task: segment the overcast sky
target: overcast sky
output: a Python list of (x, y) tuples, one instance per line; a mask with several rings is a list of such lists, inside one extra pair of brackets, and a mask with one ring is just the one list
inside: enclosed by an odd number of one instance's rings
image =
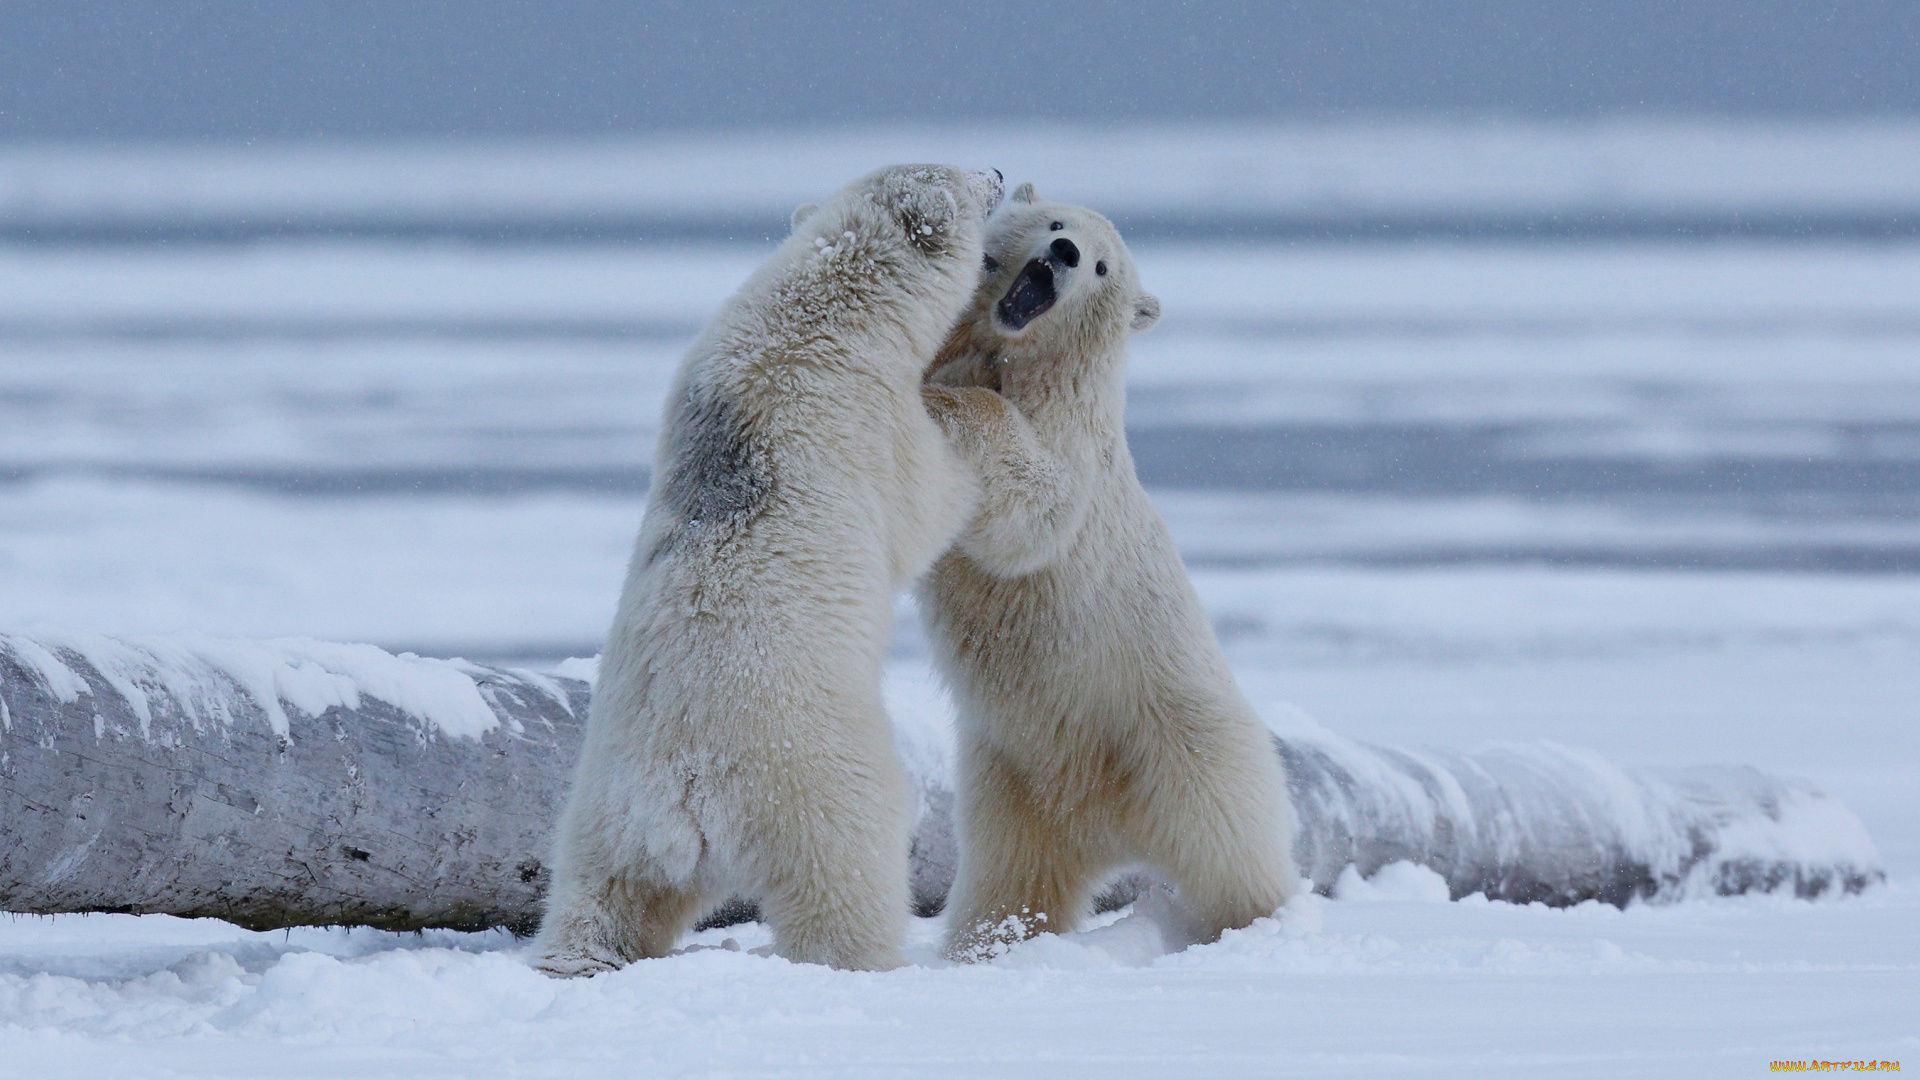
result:
[(940, 121), (1230, 120), (1419, 113), (1552, 117), (1622, 114), (1920, 115), (1920, 4), (1909, 0), (1624, 0), (1610, 4), (1572, 0), (1332, 1), (1287, 3), (999, 0), (959, 5), (926, 2), (719, 2), (302, 0), (270, 2), (15, 0), (0, 4), (0, 137), (266, 138), (595, 134), (728, 126)]

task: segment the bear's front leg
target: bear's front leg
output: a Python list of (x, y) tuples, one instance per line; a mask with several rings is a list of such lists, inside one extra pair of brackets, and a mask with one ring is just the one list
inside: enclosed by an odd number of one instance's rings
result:
[(1090, 484), (1084, 481), (1089, 471), (1048, 448), (1019, 409), (995, 392), (977, 387), (924, 387), (922, 393), (926, 407), (946, 435), (951, 448), (977, 471), (981, 490), (972, 522), (958, 540), (958, 548), (989, 574), (1006, 578), (1025, 576), (1054, 562), (1077, 535), (1089, 505)]
[(977, 466), (985, 466), (1009, 436), (1008, 427), (1017, 412), (1006, 400), (992, 390), (978, 387), (927, 386), (922, 388), (922, 401), (929, 414), (939, 426), (956, 452)]

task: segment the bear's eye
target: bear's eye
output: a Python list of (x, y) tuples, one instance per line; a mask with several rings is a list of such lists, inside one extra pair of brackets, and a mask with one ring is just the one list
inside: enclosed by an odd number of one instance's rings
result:
[(1060, 221), (1052, 221), (1049, 227), (1050, 231), (1060, 231), (1064, 229), (1064, 223)]
[(1000, 269), (1000, 264), (991, 255), (983, 256), (983, 268), (986, 273), (995, 273)]
[(1096, 263), (1095, 271), (1098, 276), (1104, 276), (1108, 273), (1107, 263), (1103, 260)]

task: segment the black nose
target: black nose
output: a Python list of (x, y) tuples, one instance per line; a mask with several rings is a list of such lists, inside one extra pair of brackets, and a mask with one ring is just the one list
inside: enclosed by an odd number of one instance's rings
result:
[(1080, 260), (1080, 252), (1076, 245), (1066, 237), (1054, 239), (1050, 245), (1050, 250), (1054, 257), (1065, 263), (1069, 267), (1077, 267)]

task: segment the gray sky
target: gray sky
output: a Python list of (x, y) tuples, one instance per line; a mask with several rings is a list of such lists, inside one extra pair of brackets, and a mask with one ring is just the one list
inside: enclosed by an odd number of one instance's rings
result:
[(1243, 2), (992, 0), (965, 5), (907, 2), (721, 3), (312, 0), (297, 2), (15, 0), (0, 5), (0, 137), (237, 138), (595, 134), (740, 125), (838, 124), (929, 120), (1122, 122), (1438, 112), (1544, 117), (1653, 113), (1761, 115), (1920, 115), (1920, 5), (1908, 0), (1624, 0), (1614, 3), (1538, 0)]

